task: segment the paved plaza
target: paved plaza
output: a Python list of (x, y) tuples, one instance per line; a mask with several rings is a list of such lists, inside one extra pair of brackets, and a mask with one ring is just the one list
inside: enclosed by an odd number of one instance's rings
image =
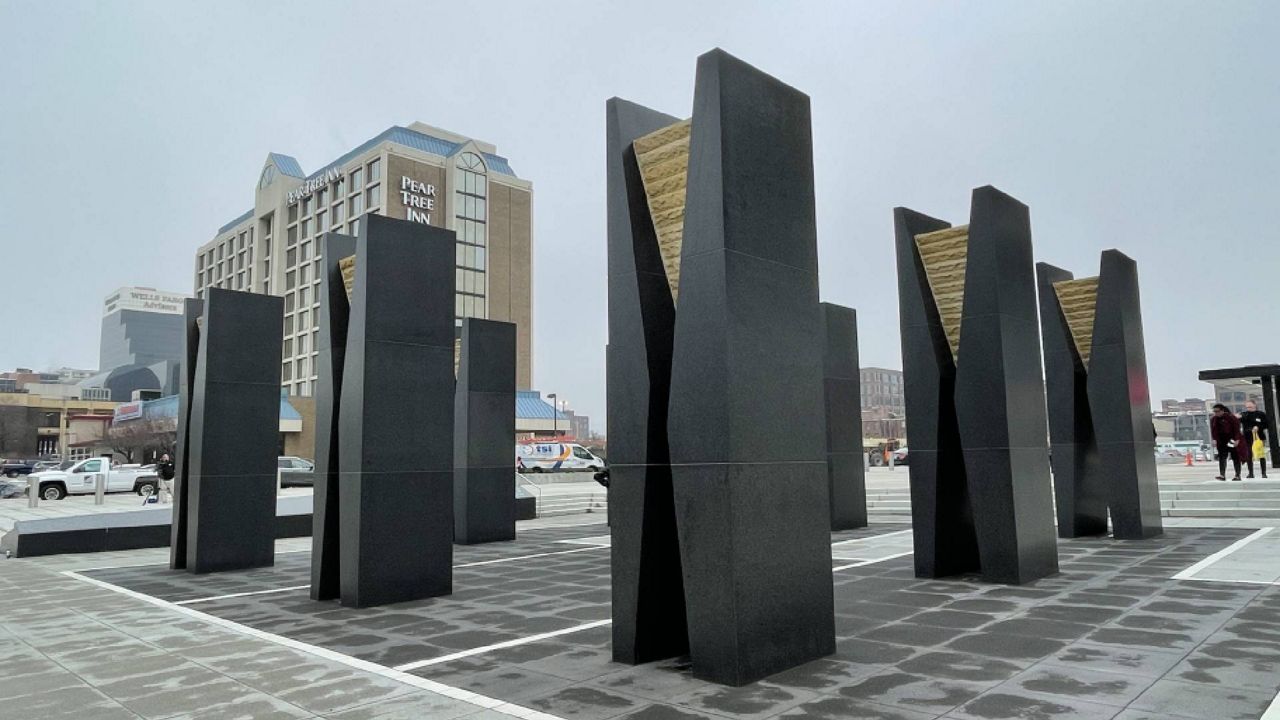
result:
[(1173, 525), (1161, 539), (1125, 542), (1101, 539), (1060, 541), (1061, 573), (1021, 588), (989, 584), (970, 578), (920, 580), (913, 577), (909, 525), (888, 522), (832, 535), (838, 642), (837, 654), (742, 688), (726, 688), (693, 679), (686, 658), (633, 667), (610, 662), (608, 528), (588, 516), (522, 523), (517, 542), (455, 548), (454, 595), (360, 611), (308, 599), (309, 541), (281, 540), (274, 568), (196, 576), (167, 570), (164, 550), (4, 561), (0, 566), (0, 585), (7, 600), (0, 679), (0, 718), (90, 717), (97, 718), (481, 718), (677, 720), (732, 718), (1045, 718), (1241, 718), (1280, 717), (1280, 580), (1272, 560), (1280, 551), (1280, 529)]

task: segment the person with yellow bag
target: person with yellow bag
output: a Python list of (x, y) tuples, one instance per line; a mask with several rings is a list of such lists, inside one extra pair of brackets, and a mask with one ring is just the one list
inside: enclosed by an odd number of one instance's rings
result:
[(1259, 461), (1262, 478), (1267, 479), (1266, 450), (1268, 419), (1265, 413), (1258, 410), (1255, 402), (1251, 400), (1246, 402), (1245, 412), (1241, 414), (1241, 424), (1244, 438), (1251, 441), (1251, 458), (1247, 461), (1248, 469), (1247, 478), (1254, 478), (1254, 459)]

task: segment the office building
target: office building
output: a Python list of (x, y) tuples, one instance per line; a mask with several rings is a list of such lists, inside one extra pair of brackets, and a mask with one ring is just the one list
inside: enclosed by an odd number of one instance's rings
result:
[(454, 230), (457, 236), (455, 317), (479, 317), (510, 322), (517, 325), (517, 387), (531, 386), (531, 321), (532, 185), (518, 176), (493, 145), (419, 123), (391, 127), (308, 175), (293, 157), (270, 152), (259, 175), (251, 208), (222, 227), (196, 254), (194, 284), (197, 298), (213, 287), (274, 294), (284, 297), (282, 387), (294, 395), (310, 396), (316, 375), (316, 341), (318, 337), (319, 235), (329, 231), (358, 236), (362, 216), (373, 213)]
[(876, 367), (860, 368), (860, 386), (863, 436), (869, 438), (897, 440), (905, 438), (905, 399), (903, 375), (902, 371)]
[(104, 301), (101, 327), (99, 371), (76, 382), (83, 389), (105, 388), (114, 401), (127, 401), (138, 391), (177, 392), (178, 369), (184, 350), (183, 302), (188, 296), (147, 287), (123, 287), (107, 295)]

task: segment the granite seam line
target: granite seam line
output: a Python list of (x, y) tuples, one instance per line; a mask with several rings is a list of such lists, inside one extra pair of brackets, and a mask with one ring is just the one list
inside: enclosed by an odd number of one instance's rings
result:
[(1223, 549), (1207, 557), (1171, 577), (1172, 580), (1185, 580), (1194, 579), (1195, 575), (1258, 539), (1266, 535), (1276, 528), (1273, 527), (1263, 527), (1251, 534), (1235, 542)]
[(519, 646), (555, 637), (587, 630), (612, 624), (612, 619), (604, 619), (557, 630), (461, 651), (446, 655), (412, 662), (396, 666), (392, 669), (399, 671), (408, 671), (452, 661), (507, 648)]
[(183, 606), (178, 605), (70, 571), (62, 571), (63, 575), (139, 600), (262, 640), (345, 665), (354, 669), (372, 673), (401, 683), (504, 714), (529, 720), (565, 720), (559, 717), (417, 676), (331, 650), (267, 632)]
[(840, 571), (856, 567), (860, 567), (899, 558), (914, 554), (914, 551), (908, 551), (896, 554), (881, 558), (861, 561), (846, 565), (836, 567), (832, 568), (832, 572)]

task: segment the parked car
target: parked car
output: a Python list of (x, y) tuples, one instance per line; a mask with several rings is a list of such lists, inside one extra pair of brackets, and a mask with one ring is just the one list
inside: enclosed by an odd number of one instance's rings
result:
[(43, 460), (35, 463), (32, 472), (39, 472), (57, 469), (62, 462), (58, 460)]
[(14, 478), (32, 473), (38, 461), (33, 460), (11, 459), (5, 461), (0, 467), (0, 473), (9, 478)]
[(310, 486), (314, 484), (314, 462), (293, 456), (279, 456), (278, 461), (278, 466), (282, 486), (292, 486), (299, 485)]
[(909, 464), (909, 452), (907, 447), (902, 447), (892, 452), (893, 459), (895, 466), (905, 466)]
[(105, 475), (106, 481), (105, 492), (134, 492), (140, 495), (154, 494), (158, 486), (158, 477), (153, 468), (148, 469), (137, 465), (113, 465), (105, 458), (89, 458), (78, 461), (64, 461), (56, 469), (28, 474), (28, 488), (35, 487), (42, 500), (59, 500), (71, 494), (95, 494), (98, 477)]

